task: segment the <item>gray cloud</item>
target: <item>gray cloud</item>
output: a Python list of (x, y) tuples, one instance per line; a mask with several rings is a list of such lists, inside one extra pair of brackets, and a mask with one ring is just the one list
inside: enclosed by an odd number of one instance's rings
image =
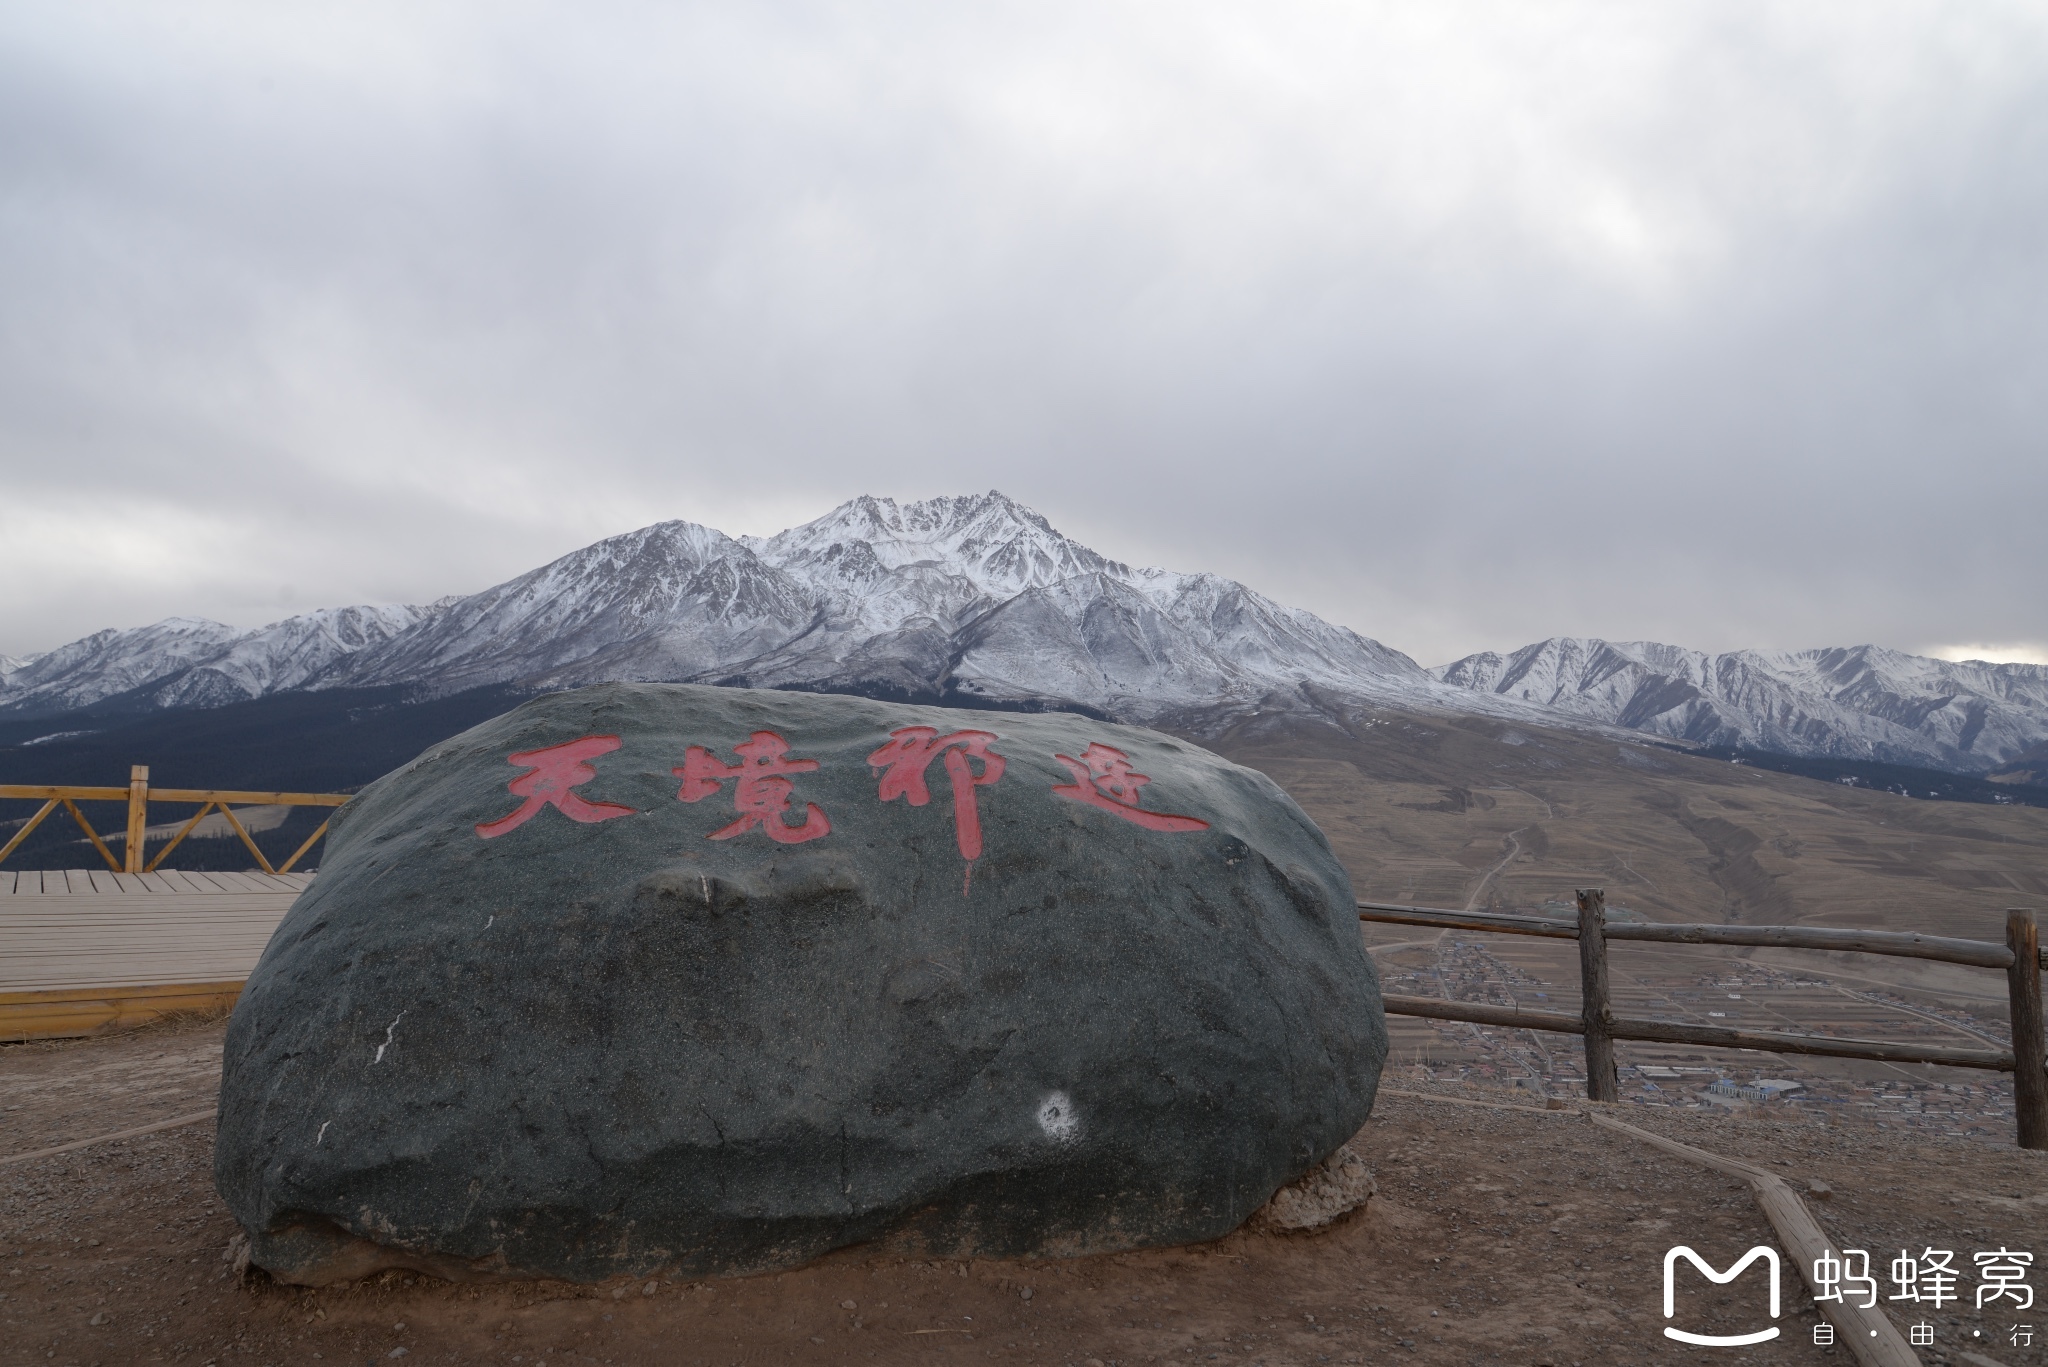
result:
[(22, 8), (0, 17), (0, 573), (0, 653), (183, 612), (253, 623), (319, 604), (424, 599), (493, 582), (598, 536), (669, 516), (769, 532), (862, 491), (910, 496), (999, 486), (1111, 556), (1229, 574), (1431, 661), (1562, 632), (1732, 645), (2048, 643), (2037, 546), (2048, 483), (2048, 19), (2032, 5), (954, 6), (845, 7)]

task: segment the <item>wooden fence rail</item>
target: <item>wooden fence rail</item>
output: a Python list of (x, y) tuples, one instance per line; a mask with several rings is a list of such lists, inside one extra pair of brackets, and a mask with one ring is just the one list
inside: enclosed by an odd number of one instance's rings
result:
[[(1899, 932), (1779, 926), (1736, 926), (1720, 924), (1670, 924), (1605, 922), (1604, 935), (1607, 940), (1736, 945), (1873, 953), (1926, 959), (1980, 967), (2005, 968), (2014, 963), (2011, 948), (1991, 942)], [(1360, 920), (1570, 939), (1580, 938), (1577, 922), (1529, 915), (1474, 912), (1359, 902)], [(2048, 970), (2048, 953), (2042, 954), (2041, 966)]]
[[(1576, 922), (1528, 915), (1477, 912), (1359, 902), (1360, 920), (1578, 940), (1583, 1008), (1580, 1014), (1395, 995), (1384, 998), (1389, 1013), (1519, 1029), (1543, 1030), (1583, 1037), (1589, 1100), (1620, 1099), (1613, 1041), (1627, 1040), (1966, 1067), (2014, 1073), (2018, 1144), (2023, 1148), (2048, 1151), (2048, 1036), (2044, 1036), (2041, 971), (2048, 966), (2032, 911), (2008, 911), (2006, 944), (1908, 933), (1781, 926), (1750, 927), (1709, 924), (1609, 923), (1602, 889), (1580, 890)], [(1960, 1048), (1728, 1028), (1615, 1016), (1610, 1007), (1606, 947), (1608, 940), (1794, 948), (1884, 954), (2006, 970), (2014, 1048), (2009, 1050)]]
[[(350, 795), (187, 789), (150, 789), (148, 766), (133, 766), (128, 787), (104, 787), (53, 785), (0, 785), (0, 799), (41, 800), (43, 805), (0, 850), (1, 863), (60, 805), (69, 813), (113, 872), (134, 874), (155, 871), (209, 812), (217, 809), (265, 873), (288, 873), (327, 832), (331, 820), (325, 821), (280, 865), (273, 867), (229, 804), (338, 807), (350, 800)], [(77, 805), (80, 801), (122, 801), (128, 805), (123, 857), (117, 859)], [(151, 801), (200, 805), (174, 836), (145, 863), (148, 806)]]

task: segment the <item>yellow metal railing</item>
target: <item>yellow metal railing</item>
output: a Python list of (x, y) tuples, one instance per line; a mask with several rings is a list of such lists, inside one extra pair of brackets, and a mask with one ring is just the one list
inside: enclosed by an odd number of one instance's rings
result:
[[(0, 850), (1, 863), (60, 805), (71, 815), (113, 872), (133, 874), (154, 871), (210, 811), (218, 810), (266, 874), (289, 872), (326, 833), (332, 820), (324, 821), (283, 864), (273, 867), (229, 805), (338, 807), (350, 800), (350, 795), (184, 789), (150, 789), (148, 766), (133, 766), (127, 788), (54, 785), (0, 785), (0, 799), (42, 800), (43, 805)], [(199, 803), (199, 807), (153, 859), (145, 861), (148, 804), (152, 802)], [(117, 859), (77, 805), (80, 801), (125, 801), (128, 808), (123, 858)]]

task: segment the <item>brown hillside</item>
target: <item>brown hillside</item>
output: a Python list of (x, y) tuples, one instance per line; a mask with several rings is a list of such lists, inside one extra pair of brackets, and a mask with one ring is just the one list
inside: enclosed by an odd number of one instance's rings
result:
[(2048, 810), (1922, 801), (1700, 758), (1669, 748), (1473, 718), (1448, 719), (1382, 711), (1336, 714), (1325, 725), (1248, 723), (1210, 744), (1232, 759), (1267, 772), (1291, 792), (1328, 833), (1363, 899), (1480, 909), (1570, 904), (1575, 887), (1604, 886), (1610, 902), (1650, 919), (1861, 925), (1998, 939), (2009, 906), (2048, 906)]

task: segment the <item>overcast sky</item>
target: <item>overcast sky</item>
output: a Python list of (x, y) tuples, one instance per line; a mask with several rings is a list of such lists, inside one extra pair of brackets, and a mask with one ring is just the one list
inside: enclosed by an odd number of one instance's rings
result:
[(1994, 3), (1176, 3), (208, 6), (0, 7), (0, 654), (184, 613), (252, 625), (324, 604), (420, 600), (484, 587), (599, 537), (670, 517), (765, 534), (866, 491), (904, 498), (1001, 488), (1109, 556), (1235, 577), (1431, 662), (1563, 633), (1713, 648), (1877, 643), (2048, 658), (2048, 6)]

